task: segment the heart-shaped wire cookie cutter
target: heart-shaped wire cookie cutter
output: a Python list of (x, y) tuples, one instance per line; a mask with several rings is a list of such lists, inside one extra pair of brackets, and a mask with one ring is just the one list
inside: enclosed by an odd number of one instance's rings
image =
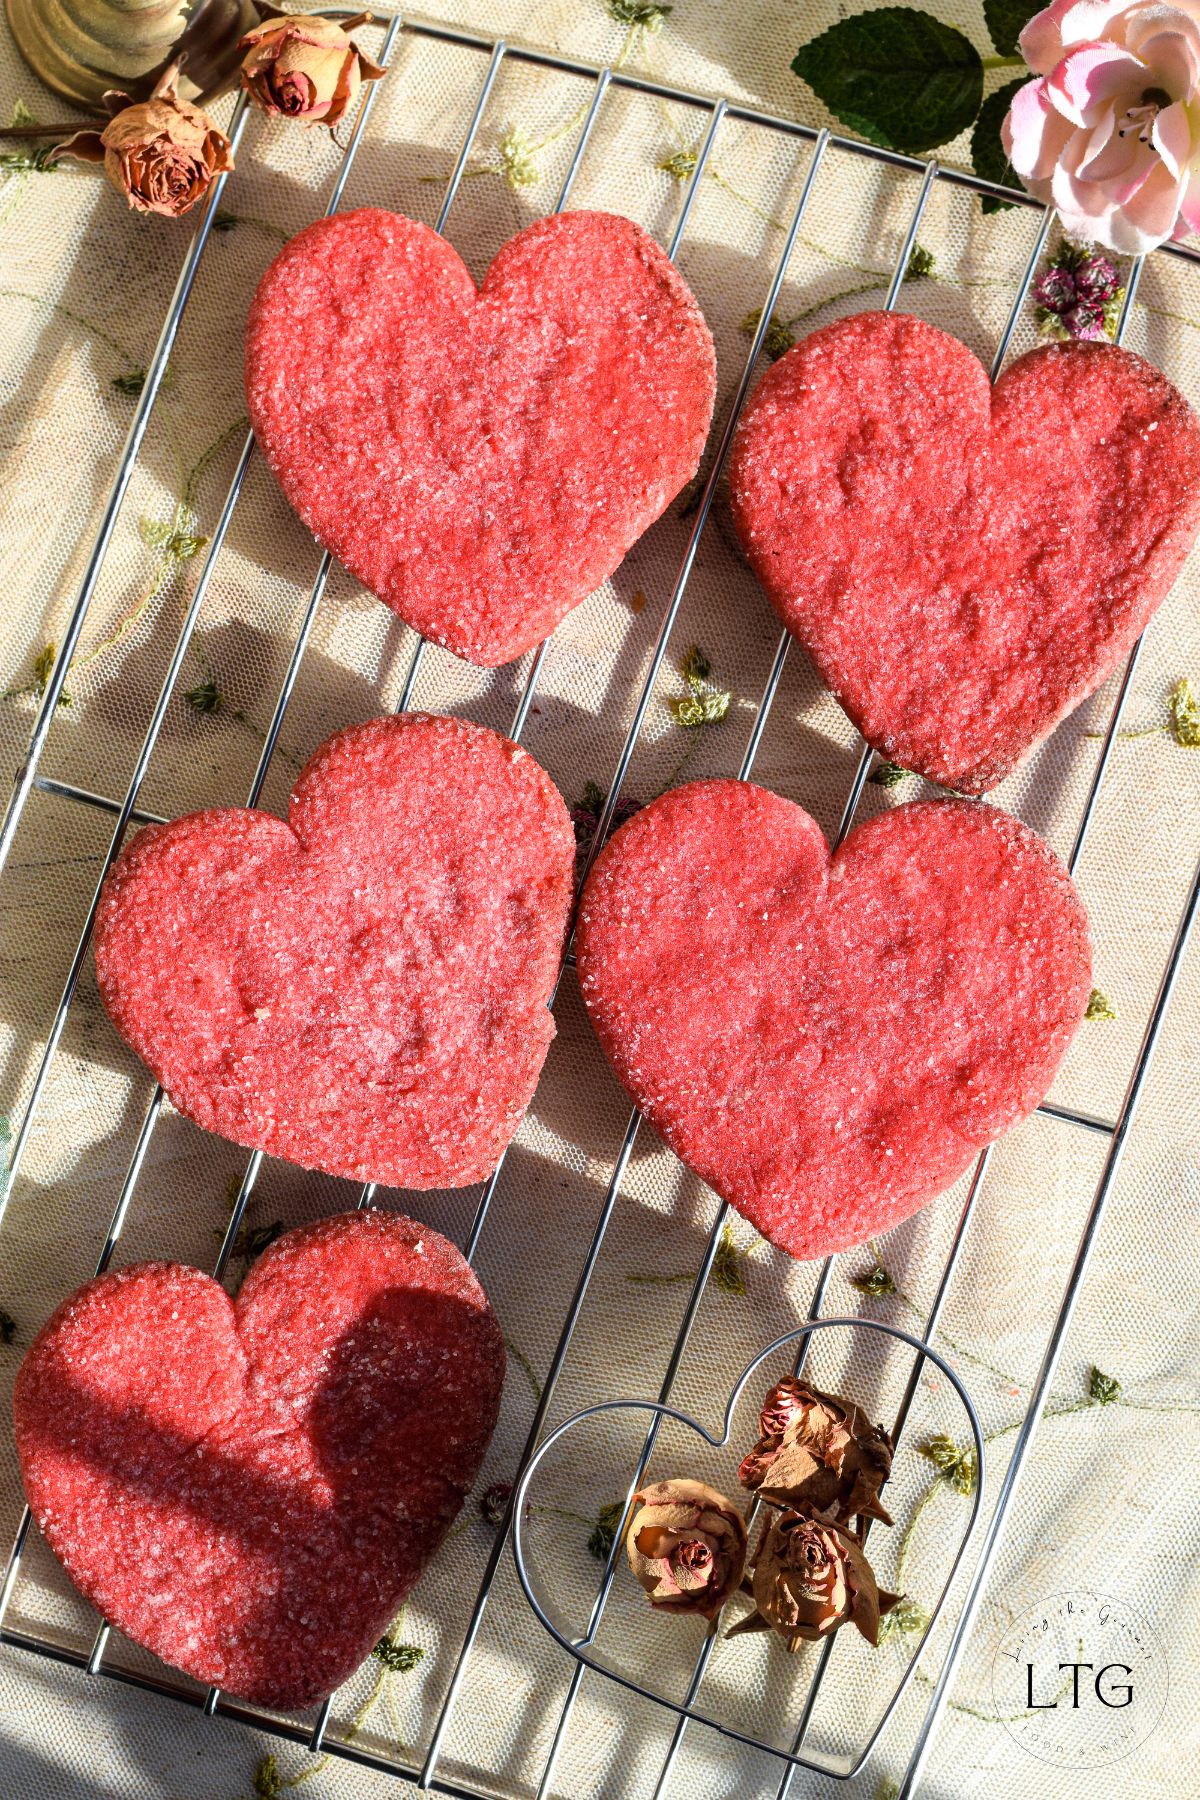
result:
[[(689, 1414), (664, 1403), (626, 1397), (603, 1401), (577, 1411), (552, 1431), (536, 1449), (520, 1478), (513, 1501), (513, 1549), (519, 1580), (530, 1606), (547, 1632), (582, 1666), (687, 1720), (793, 1765), (801, 1765), (842, 1780), (861, 1771), (912, 1681), (928, 1638), (938, 1620), (973, 1533), (980, 1510), (984, 1473), (984, 1442), (979, 1418), (967, 1389), (952, 1367), (928, 1344), (898, 1327), (866, 1318), (834, 1317), (811, 1320), (771, 1342), (748, 1363), (732, 1387), (720, 1433), (714, 1433)], [(703, 1709), (694, 1701), (712, 1646), (710, 1635), (685, 1699), (676, 1699), (602, 1659), (596, 1649), (596, 1639), (623, 1546), (636, 1494), (640, 1489), (663, 1422), (668, 1419), (692, 1430), (713, 1449), (730, 1445), (734, 1413), (747, 1385), (765, 1362), (792, 1343), (800, 1346), (795, 1368), (802, 1367), (812, 1337), (820, 1332), (868, 1332), (894, 1340), (917, 1353), (909, 1391), (925, 1361), (933, 1365), (952, 1386), (965, 1413), (973, 1443), (976, 1476), (970, 1498), (969, 1516), (933, 1607), (899, 1679), (862, 1746), (854, 1753), (836, 1756), (805, 1744), (817, 1687), (835, 1640), (827, 1639), (798, 1721), (799, 1731), (790, 1750)], [(530, 1521), (536, 1511), (529, 1495), (540, 1468), (559, 1444), (589, 1419), (620, 1412), (646, 1414), (649, 1420), (645, 1442), (627, 1492), (586, 1627), (575, 1636), (564, 1630), (544, 1605), (532, 1567), (533, 1547), (529, 1541)]]

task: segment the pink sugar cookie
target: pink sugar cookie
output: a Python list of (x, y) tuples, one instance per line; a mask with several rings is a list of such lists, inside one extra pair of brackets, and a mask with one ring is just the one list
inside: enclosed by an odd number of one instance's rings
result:
[(284, 1234), (255, 1262), (236, 1300), (196, 1268), (170, 1263), (136, 1264), (87, 1283), (61, 1304), (31, 1346), (18, 1373), (14, 1396), (17, 1449), (29, 1506), (50, 1547), (83, 1595), (131, 1639), (199, 1680), (271, 1707), (305, 1708), (344, 1682), (384, 1632), (448, 1530), (477, 1474), (497, 1417), (505, 1364), (503, 1337), (485, 1293), (458, 1249), (437, 1233), (403, 1216), (370, 1209), (329, 1218)]
[(229, 1140), (334, 1174), (411, 1188), (458, 1186), (484, 1178), (494, 1168), (528, 1105), (555, 1029), (547, 1006), (561, 957), (573, 887), (574, 838), (566, 807), (549, 778), (526, 751), (491, 731), (465, 721), (414, 714), (377, 719), (341, 732), (322, 745), (297, 780), (285, 822), (263, 812), (232, 808), (203, 812), (143, 830), (123, 852), (104, 885), (95, 931), (100, 995), (119, 1032), (154, 1072), (179, 1110)]
[(316, 222), (287, 244), (263, 278), (250, 311), (246, 340), (246, 400), (256, 436), (287, 498), (311, 530), (368, 587), (415, 629), (473, 663), (502, 665), (547, 636), (567, 612), (605, 580), (696, 471), (714, 406), (715, 362), (711, 333), (685, 283), (655, 240), (630, 220), (605, 213), (573, 212), (540, 219), (502, 248), (478, 290), (454, 248), (426, 226), (375, 208)]
[(856, 828), (832, 859), (818, 825), (800, 807), (759, 787), (727, 780), (684, 785), (650, 804), (619, 830), (597, 860), (582, 899), (575, 950), (583, 997), (603, 1047), (631, 1098), (675, 1153), (768, 1238), (797, 1258), (825, 1256), (888, 1230), (955, 1181), (982, 1148), (1038, 1106), (1088, 1004), (1091, 960), (1087, 916), (1067, 871), (1046, 845), (1016, 819), (987, 806), (952, 800), (902, 806)]
[(778, 614), (804, 645), (824, 681), (871, 744), (893, 761), (966, 793), (986, 792), (1116, 668), (1170, 589), (1200, 525), (1200, 423), (1180, 394), (1144, 359), (1112, 346), (1089, 343), (1042, 346), (1010, 365), (992, 392), (981, 364), (961, 343), (915, 318), (871, 312), (814, 331), (770, 369), (750, 401), (735, 440), (730, 471), (733, 518), (747, 555)]

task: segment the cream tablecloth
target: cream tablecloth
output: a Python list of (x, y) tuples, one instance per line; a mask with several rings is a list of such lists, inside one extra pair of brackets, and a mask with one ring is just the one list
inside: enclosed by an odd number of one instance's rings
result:
[[(1196, 1792), (1198, 1586), (1195, 1219), (1200, 1187), (1196, 1036), (1200, 958), (1188, 961), (1058, 1379), (982, 1617), (969, 1645), (924, 1791), (940, 1800), (1007, 1794), (1090, 1800), (1100, 1785), (1131, 1800)], [(0, 755), (15, 770), (31, 727), (38, 657), (60, 637), (132, 409), (189, 236), (188, 224), (136, 218), (93, 172), (14, 172), (0, 180), (3, 584)], [(46, 775), (122, 795), (241, 442), (240, 333), (249, 292), (281, 239), (320, 210), (338, 159), (327, 135), (251, 119), (224, 205), (235, 221), (210, 243), (42, 768)], [(628, 1111), (591, 1038), (569, 976), (544, 1081), (508, 1162), (478, 1260), (516, 1353), (483, 1486), (511, 1472), (610, 1178)], [(254, 461), (140, 799), (162, 815), (244, 797), (317, 561), (311, 543)], [(1118, 1016), (1083, 1027), (1054, 1090), (1060, 1104), (1115, 1115), (1200, 845), (1200, 755), (1151, 730), (1118, 745), (1079, 874), (1095, 923), (1098, 978)], [(1103, 1154), (1104, 1140), (1041, 1117), (998, 1151), (948, 1303), (940, 1345), (969, 1384), (991, 1439), (987, 1508), (1036, 1370)], [(89, 962), (57, 1050), (0, 1241), (0, 1302), (18, 1323), (3, 1377), (54, 1301), (91, 1271), (141, 1123), (150, 1086), (100, 1010)], [(270, 1740), (8, 1649), (0, 1654), (4, 1800), (241, 1800)], [(990, 1668), (1002, 1632), (1052, 1592), (1097, 1589), (1135, 1606), (1162, 1642), (1171, 1682), (1162, 1723), (1140, 1750), (1100, 1774), (1036, 1761), (996, 1719)], [(846, 10), (828, 0), (678, 0), (658, 32), (625, 28), (596, 0), (430, 0), (430, 13), (822, 123), (822, 110), (787, 68), (796, 46)], [(614, 1394), (654, 1395), (689, 1291), (697, 1267), (717, 1203), (641, 1134), (550, 1416)], [(739, 763), (778, 633), (728, 538), (717, 504), (626, 788), (645, 799), (676, 775), (731, 772)], [(589, 779), (608, 783), (689, 530), (676, 507), (603, 590), (563, 623), (549, 651), (525, 739), (574, 803)], [(19, 1124), (111, 829), (109, 816), (36, 793), (4, 879), (2, 1112)], [(725, 405), (747, 349), (740, 321), (760, 301), (806, 166), (803, 146), (730, 124), (720, 134), (679, 258), (716, 332)], [(571, 1669), (526, 1608), (507, 1555), (442, 1764), (446, 1776), (532, 1793)], [(503, 239), (553, 202), (587, 95), (585, 84), (508, 65), (499, 78), (447, 230), (478, 275)], [(404, 40), (347, 194), (432, 220), (485, 65), (473, 51)], [(279, 809), (296, 768), (330, 729), (396, 704), (413, 638), (341, 572), (334, 573), (280, 737), (263, 802)], [(913, 180), (834, 154), (817, 185), (779, 310), (819, 321), (879, 301), (917, 191)], [(901, 300), (989, 356), (1032, 243), (1038, 217), (1021, 209), (986, 218), (965, 192), (936, 187), (919, 234), (937, 269)], [(737, 1292), (710, 1283), (675, 1397), (712, 1423), (732, 1376), (752, 1353), (804, 1315), (816, 1270), (787, 1264), (735, 1221)], [(482, 1569), (491, 1533), (473, 1508), (406, 1612), (401, 1635), (427, 1652), (412, 1672), (389, 1677), (359, 1736), (377, 1747), (425, 1743)], [(169, 1254), (211, 1263), (228, 1187), (245, 1158), (167, 1112), (155, 1131), (118, 1257)], [(699, 115), (634, 95), (610, 96), (572, 200), (626, 211), (665, 238), (680, 204), (680, 181), (661, 165), (698, 141)], [(760, 751), (756, 773), (834, 828), (857, 755), (853, 731), (794, 651)], [(574, 1797), (648, 1794), (670, 1729), (667, 1715), (589, 1678), (553, 1791)], [(1113, 685), (1066, 723), (997, 797), (1067, 850), (1093, 767)], [(844, 1257), (826, 1305), (919, 1329), (963, 1201), (963, 1184), (880, 1246), (903, 1297), (868, 1298), (851, 1285), (870, 1255)], [(1157, 258), (1147, 271), (1129, 338), (1200, 401), (1200, 272)], [(1200, 670), (1195, 561), (1151, 629), (1127, 715), (1134, 728), (1161, 726), (1171, 684)], [(431, 652), (415, 700), (507, 728), (526, 666), (483, 674)], [(670, 1792), (714, 1796), (775, 1793), (777, 1764), (693, 1730)], [(833, 1659), (823, 1742), (854, 1742), (866, 1700), (903, 1667), (903, 1643)], [(10, 1615), (88, 1644), (96, 1624), (35, 1545)], [(667, 707), (689, 642), (700, 642), (733, 702), (725, 722), (685, 738)], [(296, 1221), (353, 1201), (349, 1187), (275, 1166), (264, 1171), (252, 1219)], [(312, 1800), (389, 1791), (385, 1778), (276, 1744), (281, 1778), (304, 1774)], [(948, 1488), (927, 1505), (905, 1579), (919, 1600), (966, 1513)], [(764, 1682), (780, 1724), (784, 1677), (753, 1653), (714, 1664), (713, 1695), (750, 1718)], [(872, 1796), (902, 1769), (927, 1689), (920, 1680), (852, 1793)], [(0, 106), (61, 114), (0, 34)], [(581, 1446), (566, 1490), (581, 1518), (614, 1495), (611, 1468)], [(929, 1376), (918, 1393), (917, 1432), (963, 1427), (946, 1385)], [(20, 1507), (6, 1406), (0, 1426), (0, 1520), (6, 1545)], [(420, 1216), (462, 1238), (476, 1194), (419, 1196)], [(911, 1450), (897, 1462), (900, 1527), (933, 1473)], [(1118, 1404), (1082, 1404), (1093, 1364), (1122, 1384)], [(678, 1689), (693, 1640), (653, 1653)], [(369, 1671), (337, 1700), (343, 1726), (370, 1694)], [(961, 0), (958, 22), (983, 45), (980, 9)], [(835, 1784), (801, 1773), (794, 1795), (832, 1794)], [(634, 1655), (647, 1624), (618, 1607)], [(895, 1572), (896, 1536), (878, 1548), (882, 1579)], [(880, 1380), (881, 1416), (897, 1392)]]

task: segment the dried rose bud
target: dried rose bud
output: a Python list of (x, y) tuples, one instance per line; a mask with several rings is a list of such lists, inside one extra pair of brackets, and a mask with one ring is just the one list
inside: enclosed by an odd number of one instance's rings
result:
[(293, 15), (270, 18), (244, 35), (238, 47), (245, 52), (240, 71), (241, 85), (266, 112), (335, 127), (354, 105), (363, 82), (379, 79), (385, 71), (367, 59), (348, 35), (350, 29), (371, 19), (367, 12), (340, 25), (318, 16)]
[(671, 1612), (694, 1613), (712, 1620), (742, 1579), (747, 1549), (747, 1529), (742, 1514), (733, 1502), (701, 1482), (685, 1479), (658, 1481), (636, 1494), (625, 1544), (630, 1566), (655, 1607)]
[(148, 101), (120, 106), (102, 132), (82, 131), (55, 149), (53, 159), (64, 156), (103, 165), (108, 178), (126, 196), (131, 209), (173, 217), (186, 213), (202, 199), (218, 174), (234, 169), (229, 140), (203, 111), (179, 99), (177, 91), (178, 66), (173, 64), (164, 72)]
[(1073, 305), (1078, 298), (1073, 273), (1066, 267), (1055, 263), (1042, 273), (1033, 284), (1032, 296), (1036, 304), (1055, 314), (1063, 313)]
[(893, 1446), (883, 1426), (873, 1426), (858, 1405), (813, 1388), (796, 1376), (780, 1382), (768, 1394), (760, 1416), (760, 1441), (740, 1465), (740, 1482), (774, 1504), (832, 1511), (843, 1522), (857, 1515), (892, 1522), (877, 1495), (891, 1473)]
[(1119, 279), (1116, 266), (1108, 257), (1098, 252), (1091, 252), (1083, 257), (1073, 272), (1074, 286), (1079, 299), (1101, 307), (1116, 296)]
[(1104, 341), (1108, 337), (1103, 306), (1081, 301), (1061, 314), (1062, 325), (1070, 338), (1086, 341)]
[(756, 1612), (730, 1629), (728, 1636), (771, 1629), (783, 1637), (792, 1653), (806, 1642), (822, 1640), (850, 1621), (873, 1645), (877, 1644), (880, 1619), (896, 1605), (901, 1596), (880, 1591), (858, 1539), (831, 1518), (789, 1510), (776, 1514), (765, 1530), (754, 1557), (752, 1588)]

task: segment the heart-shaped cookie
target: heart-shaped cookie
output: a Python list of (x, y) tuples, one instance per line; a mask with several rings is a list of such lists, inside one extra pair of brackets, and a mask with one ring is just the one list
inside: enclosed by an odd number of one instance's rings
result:
[(166, 1263), (132, 1265), (81, 1287), (58, 1308), (29, 1349), (13, 1395), (18, 1455), (30, 1507), (51, 1548), (82, 1593), (127, 1636), (200, 1680), (266, 1705), (300, 1709), (330, 1692), (350, 1675), (391, 1621), (452, 1522), (478, 1471), (496, 1420), (506, 1361), (502, 1333), (478, 1280), (458, 1250), (437, 1232), (401, 1216), (371, 1210), (332, 1217), (285, 1234), (253, 1265), (236, 1300), (195, 1267)]
[(1015, 361), (991, 390), (983, 367), (962, 344), (916, 318), (867, 312), (815, 332), (771, 367), (746, 408), (731, 456), (731, 502), (738, 535), (773, 605), (865, 738), (892, 761), (966, 793), (984, 793), (1116, 668), (1171, 587), (1200, 525), (1200, 423), (1178, 392), (1146, 360), (1107, 344), (1046, 345)]
[(684, 281), (652, 238), (627, 218), (587, 211), (537, 220), (499, 251), (479, 291), (453, 247), (426, 226), (381, 210), (365, 209), (313, 223), (286, 246), (264, 276), (249, 315), (246, 342), (246, 400), (256, 436), (288, 499), (310, 529), (373, 592), (419, 632), (475, 663), (502, 665), (548, 635), (566, 613), (611, 574), (631, 547), (696, 471), (716, 395), (712, 337)]
[(602, 1044), (632, 1099), (672, 1149), (769, 1239), (798, 1258), (826, 1255), (888, 1230), (954, 1181), (982, 1147), (1038, 1105), (1088, 1004), (1091, 960), (1087, 917), (1070, 877), (1053, 852), (1025, 826), (994, 808), (955, 800), (902, 806), (858, 827), (831, 859), (818, 825), (795, 804), (751, 784), (713, 780), (686, 785), (651, 803), (619, 830), (597, 860), (583, 895), (575, 949), (583, 996)]
[(517, 1127), (534, 1090), (554, 1030), (548, 1003), (559, 965), (573, 889), (574, 838), (565, 803), (529, 753), (487, 729), (458, 719), (399, 714), (348, 729), (328, 740), (305, 767), (291, 796), (287, 823), (258, 810), (216, 809), (143, 830), (124, 850), (106, 881), (96, 921), (96, 967), (101, 997), (119, 1032), (151, 1068), (174, 1104), (197, 1123), (238, 1143), (338, 1175), (414, 1188), (464, 1185), (490, 1174)]

